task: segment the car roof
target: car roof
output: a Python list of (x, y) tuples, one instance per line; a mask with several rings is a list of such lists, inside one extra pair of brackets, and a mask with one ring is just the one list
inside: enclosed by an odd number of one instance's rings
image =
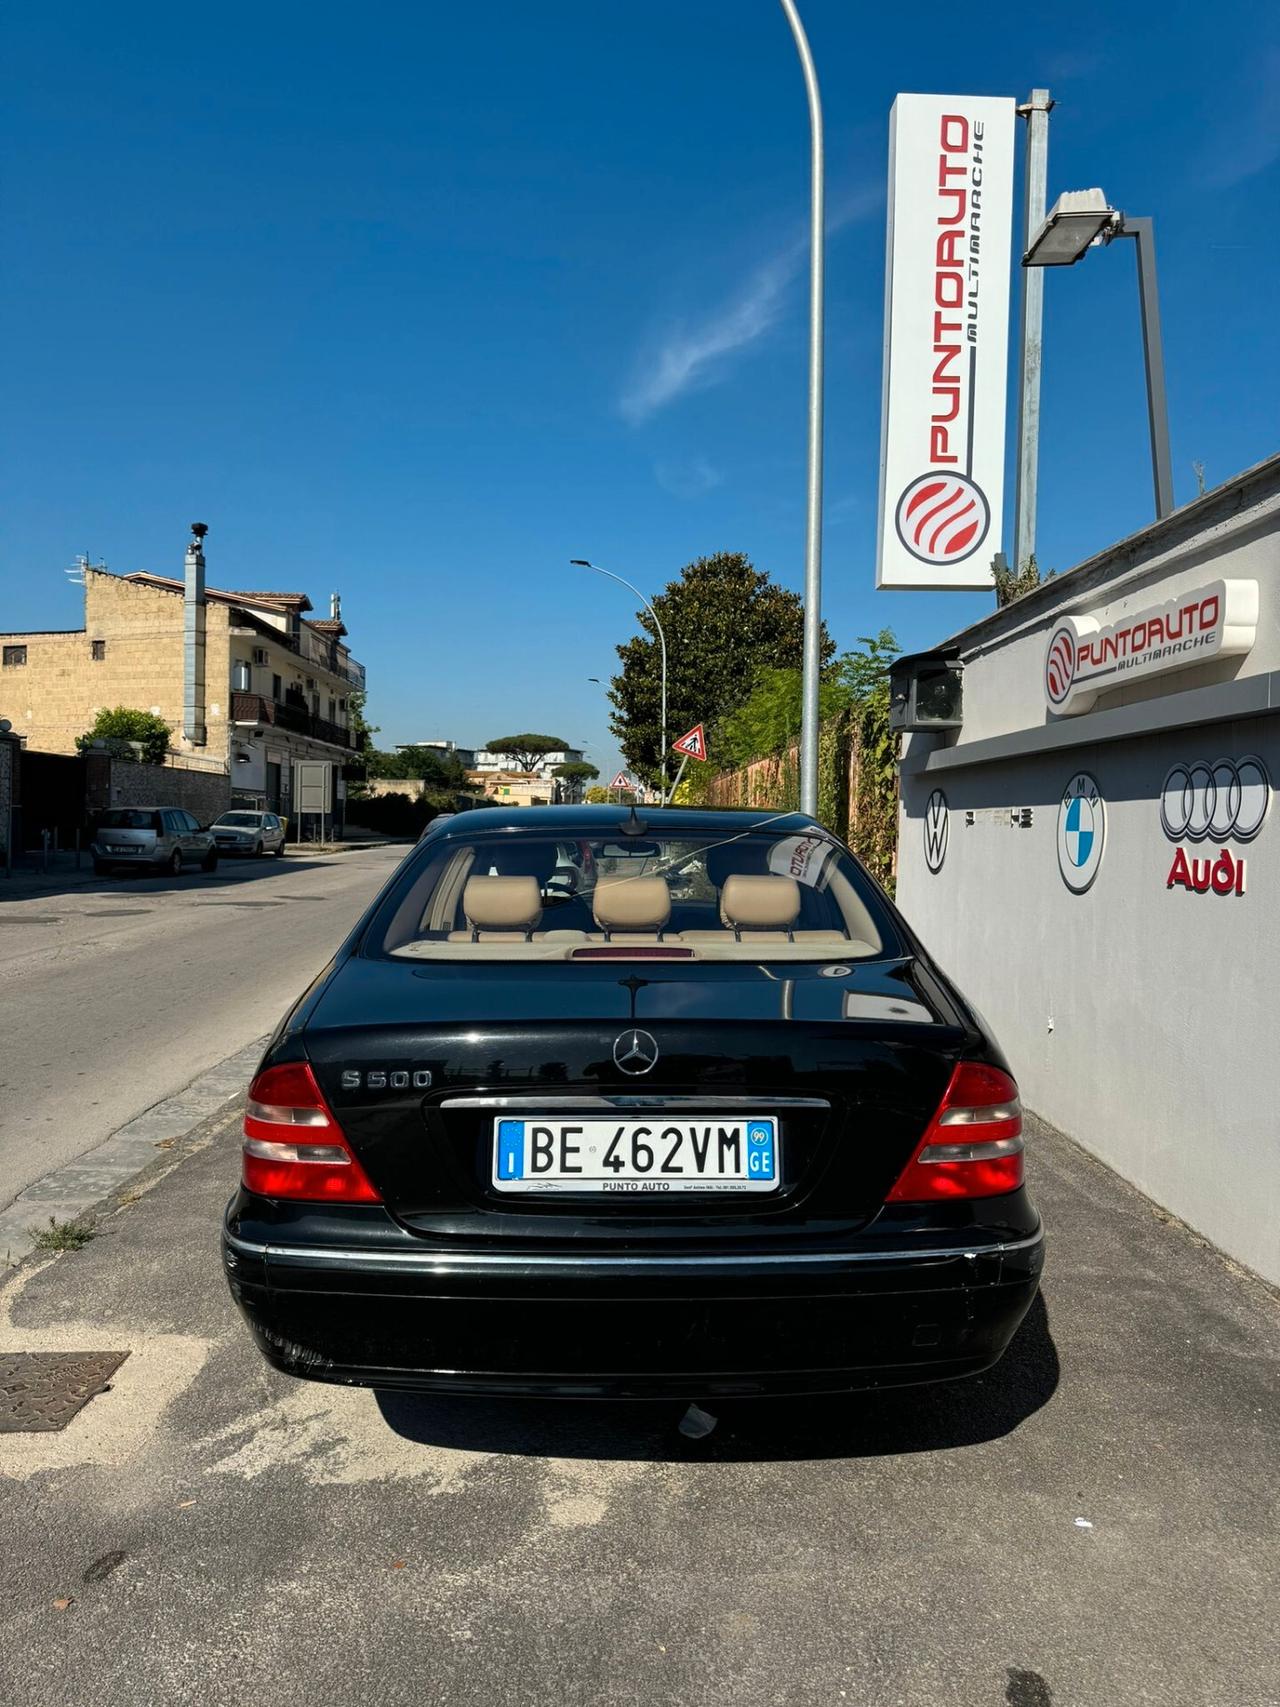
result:
[(790, 834), (827, 833), (815, 819), (798, 811), (722, 810), (692, 808), (601, 805), (549, 806), (478, 808), (459, 813), (440, 827), (440, 838), (469, 839), (479, 833), (539, 831), (550, 837), (590, 836), (611, 832), (620, 833), (630, 825), (635, 833), (667, 836), (688, 833), (701, 836), (718, 832), (727, 835), (763, 828)]

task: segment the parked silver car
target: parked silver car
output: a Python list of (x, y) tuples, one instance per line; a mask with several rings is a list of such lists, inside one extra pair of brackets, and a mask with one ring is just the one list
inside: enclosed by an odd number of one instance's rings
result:
[(224, 854), (262, 855), (267, 852), (281, 858), (285, 851), (286, 832), (284, 821), (276, 814), (263, 811), (234, 809), (223, 813), (210, 826), (217, 848)]
[(215, 870), (219, 856), (214, 836), (187, 810), (174, 807), (122, 807), (105, 809), (98, 818), (91, 847), (95, 873), (105, 875), (115, 868), (137, 866), (178, 875), (186, 865), (199, 865), (205, 872)]

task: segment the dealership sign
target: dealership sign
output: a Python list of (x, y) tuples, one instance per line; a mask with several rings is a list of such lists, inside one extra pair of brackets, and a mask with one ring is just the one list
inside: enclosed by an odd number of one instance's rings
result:
[(1254, 643), (1259, 609), (1258, 583), (1254, 581), (1217, 580), (1186, 591), (1173, 600), (1105, 622), (1100, 617), (1071, 615), (1061, 618), (1049, 636), (1044, 659), (1044, 690), (1049, 709), (1059, 715), (1073, 715), (1091, 710), (1099, 694), (1142, 678), (1207, 662), (1217, 657), (1247, 653)]
[(1245, 894), (1247, 877), (1245, 855), (1223, 844), (1231, 840), (1252, 843), (1266, 821), (1271, 799), (1270, 778), (1263, 760), (1254, 754), (1240, 758), (1175, 764), (1166, 775), (1161, 791), (1160, 818), (1165, 835), (1173, 843), (1220, 844), (1215, 858), (1211, 847), (1202, 858), (1177, 845), (1166, 883), (1168, 889), (1179, 887), (1188, 893)]
[(1015, 114), (1012, 98), (899, 94), (890, 117), (888, 221), (877, 585), (937, 588), (991, 588), (991, 558), (998, 549), (1003, 487)]

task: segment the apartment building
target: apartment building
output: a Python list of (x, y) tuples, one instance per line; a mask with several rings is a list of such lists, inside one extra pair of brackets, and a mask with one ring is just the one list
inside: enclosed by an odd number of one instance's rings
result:
[(326, 619), (315, 619), (305, 592), (207, 589), (204, 579), (203, 526), (196, 525), (181, 579), (140, 572), (123, 575), (86, 569), (84, 625), (76, 630), (0, 634), (0, 713), (31, 749), (70, 754), (102, 708), (121, 706), (149, 711), (169, 722), (174, 761), (221, 770), (229, 777), (233, 802), (290, 813), (299, 764), (317, 760), (328, 764), (329, 811), (341, 817), (342, 768), (354, 759), (357, 740), (351, 729), (350, 694), (364, 688), (364, 668), (351, 657), (336, 593)]

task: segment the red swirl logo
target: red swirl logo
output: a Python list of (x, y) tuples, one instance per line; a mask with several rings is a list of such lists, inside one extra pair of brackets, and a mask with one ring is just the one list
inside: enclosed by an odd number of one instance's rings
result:
[(895, 514), (896, 530), (905, 549), (920, 561), (931, 564), (952, 564), (961, 562), (978, 549), (986, 535), (990, 519), (989, 505), (980, 488), (966, 475), (933, 470), (915, 479), (901, 495)]
[(1062, 626), (1053, 633), (1047, 647), (1045, 663), (1045, 685), (1050, 704), (1060, 706), (1066, 698), (1074, 680), (1078, 655), (1074, 634), (1070, 628)]

